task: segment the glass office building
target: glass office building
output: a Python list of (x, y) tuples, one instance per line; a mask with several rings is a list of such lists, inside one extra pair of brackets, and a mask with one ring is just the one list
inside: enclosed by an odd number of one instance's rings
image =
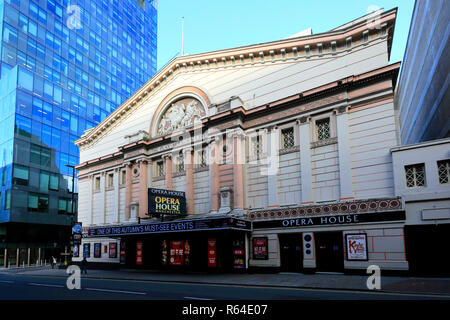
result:
[[(72, 166), (79, 162), (79, 153), (74, 141), (82, 135), (85, 130), (95, 126), (150, 78), (156, 71), (156, 52), (157, 16), (156, 1), (129, 0), (0, 0), (0, 220), (0, 265), (32, 264), (58, 254), (68, 246), (72, 220), (76, 220), (76, 205), (77, 179), (72, 190)], [(75, 200), (72, 205), (72, 192)]]

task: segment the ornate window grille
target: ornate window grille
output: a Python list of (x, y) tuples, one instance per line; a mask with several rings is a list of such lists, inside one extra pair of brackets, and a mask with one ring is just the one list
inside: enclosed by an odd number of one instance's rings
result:
[(156, 170), (157, 168), (157, 176), (164, 176), (164, 165), (162, 161), (160, 162), (158, 162), (157, 165)]
[(405, 166), (406, 187), (410, 188), (421, 187), (425, 186), (425, 168), (424, 164), (416, 164), (414, 165)]
[(289, 148), (294, 147), (295, 143), (294, 134), (294, 130), (291, 126), (291, 128), (283, 129), (281, 132), (281, 144), (282, 148), (280, 149), (285, 149)]
[(262, 143), (262, 139), (259, 135), (255, 137), (252, 137), (252, 155), (258, 159), (259, 159), (261, 155), (263, 150), (261, 149), (263, 148)]
[(448, 184), (450, 181), (450, 160), (442, 160), (444, 161), (439, 161), (437, 162), (438, 166), (438, 172), (439, 180), (440, 184)]
[(317, 139), (320, 140), (325, 140), (330, 138), (331, 137), (330, 132), (330, 120), (329, 118), (325, 118), (325, 119), (318, 120), (316, 121)]
[(197, 166), (198, 168), (202, 168), (207, 167), (208, 163), (207, 162), (207, 153), (205, 149), (202, 149), (198, 154), (198, 162)]
[(179, 173), (184, 172), (184, 158), (182, 153), (180, 153), (177, 157), (176, 168), (176, 172)]

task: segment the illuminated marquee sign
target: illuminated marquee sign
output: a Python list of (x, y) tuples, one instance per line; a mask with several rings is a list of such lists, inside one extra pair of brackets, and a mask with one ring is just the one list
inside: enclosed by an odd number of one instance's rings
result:
[(148, 188), (148, 213), (155, 215), (186, 215), (186, 200), (184, 192), (169, 190), (152, 188)]

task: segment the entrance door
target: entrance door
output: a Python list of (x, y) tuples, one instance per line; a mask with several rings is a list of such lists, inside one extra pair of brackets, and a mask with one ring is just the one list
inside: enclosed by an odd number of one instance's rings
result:
[(280, 247), (281, 271), (290, 272), (301, 272), (303, 267), (303, 262), (302, 239), (302, 234), (288, 234), (284, 235), (279, 235)]
[(316, 265), (318, 271), (341, 272), (344, 268), (343, 238), (342, 232), (320, 232), (318, 233), (314, 233), (316, 248)]

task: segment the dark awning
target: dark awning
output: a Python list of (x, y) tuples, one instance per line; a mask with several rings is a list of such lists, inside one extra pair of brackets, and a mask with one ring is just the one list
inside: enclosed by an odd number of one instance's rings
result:
[(177, 232), (202, 231), (215, 230), (228, 230), (251, 231), (251, 222), (246, 220), (230, 217), (222, 216), (220, 217), (216, 217), (193, 219), (189, 219), (185, 218), (164, 222), (162, 222), (116, 225), (93, 227), (84, 228), (83, 236), (84, 238), (97, 237), (111, 237), (128, 235), (151, 234)]

